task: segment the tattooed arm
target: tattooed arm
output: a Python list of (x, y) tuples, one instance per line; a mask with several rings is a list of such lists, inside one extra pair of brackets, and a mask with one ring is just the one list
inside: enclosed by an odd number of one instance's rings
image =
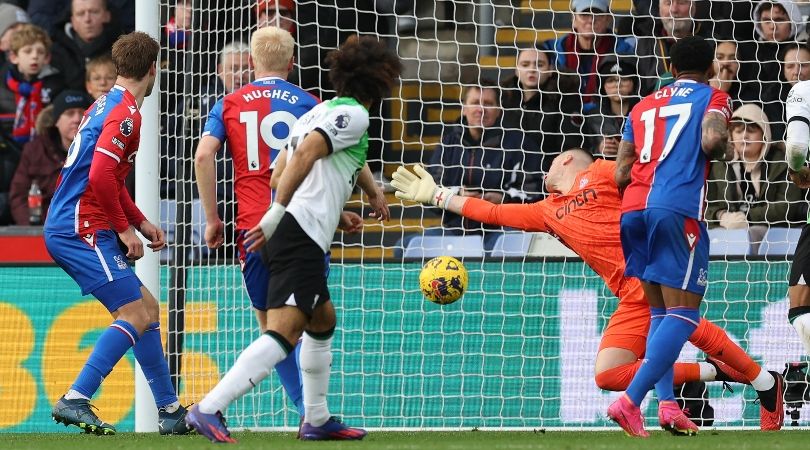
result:
[(615, 173), (615, 180), (621, 193), (631, 181), (631, 170), (633, 165), (637, 159), (634, 143), (622, 140), (619, 145), (617, 156), (616, 170)]
[(733, 145), (729, 141), (728, 123), (726, 119), (721, 113), (715, 112), (709, 112), (704, 117), (702, 123), (702, 150), (711, 160), (732, 160), (734, 153)]

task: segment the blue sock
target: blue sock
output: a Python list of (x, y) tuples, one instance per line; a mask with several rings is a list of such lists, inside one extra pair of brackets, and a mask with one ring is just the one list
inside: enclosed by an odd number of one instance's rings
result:
[[(700, 318), (698, 309), (692, 308), (679, 307), (667, 309), (667, 315), (660, 323), (654, 335), (648, 339), (647, 352), (645, 360), (626, 391), (627, 396), (638, 406), (649, 391), (672, 367), (685, 343), (696, 328)], [(670, 387), (672, 382), (670, 378)]]
[(137, 331), (130, 323), (122, 320), (115, 320), (99, 337), (90, 356), (71, 387), (86, 397), (91, 398), (95, 394), (104, 378), (111, 372), (113, 368), (128, 350), (136, 344), (139, 338)]
[(281, 382), (288, 396), (296, 407), (300, 416), (304, 416), (304, 411), (302, 387), (302, 381), (300, 371), (300, 367), (298, 361), (300, 353), (300, 342), (293, 352), (289, 353), (286, 358), (277, 364), (275, 368)]
[[(674, 400), (674, 391), (673, 387), (674, 379), (674, 370), (672, 367), (667, 370), (661, 378), (655, 385), (655, 389), (659, 402), (661, 401)], [(650, 331), (648, 336), (646, 353), (650, 351), (649, 345), (655, 332), (666, 315), (667, 311), (665, 308), (650, 307), (651, 317)]]
[(133, 349), (136, 358), (147, 380), (156, 404), (158, 408), (169, 405), (177, 401), (177, 396), (170, 378), (168, 366), (164, 356), (160, 333), (160, 327), (159, 322), (155, 322), (148, 325), (147, 329)]

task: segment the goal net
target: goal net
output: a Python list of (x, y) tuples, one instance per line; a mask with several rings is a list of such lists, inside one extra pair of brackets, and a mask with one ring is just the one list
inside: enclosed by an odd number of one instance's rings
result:
[[(601, 334), (618, 301), (589, 268), (549, 236), (511, 232), (492, 249), (484, 240), (448, 240), (413, 239), (427, 229), (441, 229), (443, 217), (419, 206), (404, 204), (388, 193), (393, 219), (380, 225), (369, 218), (358, 235), (335, 234), (329, 286), (338, 315), (329, 399), (330, 411), (354, 426), (387, 428), (597, 428), (609, 425), (603, 414), (616, 394), (598, 389), (592, 371)], [(608, 127), (624, 115), (611, 109), (603, 84), (616, 70), (598, 68), (564, 74), (564, 64), (596, 64), (610, 55), (590, 53), (580, 59), (566, 49), (577, 44), (565, 40), (576, 20), (569, 0), (547, 0), (402, 2), (297, 0), (294, 14), (297, 64), (292, 80), (324, 99), (332, 97), (322, 57), (351, 34), (376, 34), (402, 56), (405, 71), (390, 97), (372, 113), (369, 164), (381, 183), (401, 164), (429, 163), (442, 135), (461, 119), (462, 90), (487, 77), (501, 82), (514, 75), (519, 50), (543, 48), (547, 40), (561, 38), (558, 49), (543, 52), (542, 58), (553, 58), (541, 70), (541, 78), (552, 73), (559, 81), (537, 88), (548, 99), (538, 114), (528, 115), (522, 102), (507, 107), (499, 126), (523, 135), (522, 140), (542, 139), (538, 147), (519, 144), (528, 198), (540, 197), (542, 166), (571, 141), (599, 155), (611, 153), (609, 140), (622, 133)], [(235, 203), (227, 151), (218, 156), (218, 191), (221, 213), (227, 228), (225, 249), (209, 252), (202, 243), (205, 221), (193, 181), (193, 153), (208, 110), (248, 68), (242, 54), (257, 23), (256, 1), (190, 1), (189, 31), (165, 30), (161, 92), (161, 220), (173, 244), (161, 257), (161, 299), (166, 302), (165, 328), (170, 364), (184, 403), (200, 401), (259, 332), (234, 254)], [(806, 210), (803, 192), (788, 192), (786, 175), (771, 175), (780, 167), (775, 159), (753, 178), (740, 163), (722, 170), (723, 177), (740, 169), (736, 184), (725, 184), (742, 193), (741, 205), (729, 206), (729, 197), (715, 196), (716, 211), (739, 211), (748, 223), (736, 228), (713, 228), (710, 282), (703, 311), (766, 368), (782, 372), (785, 362), (802, 359), (802, 348), (787, 320), (787, 278), (789, 263)], [(730, 41), (734, 50), (722, 63), (737, 67), (729, 78), (736, 108), (750, 102), (764, 109), (772, 147), (778, 147), (785, 128), (772, 112), (784, 103), (785, 73), (797, 69), (802, 80), (810, 77), (804, 65), (791, 69), (782, 64), (788, 42), (769, 57), (753, 23), (750, 2), (701, 2), (690, 12), (700, 33)], [(657, 45), (670, 45), (650, 37), (662, 30), (648, 11), (631, 12), (630, 0), (606, 2), (610, 10), (584, 14), (593, 27), (605, 19), (609, 25), (598, 38), (617, 37), (615, 42), (597, 52), (615, 53), (628, 44), (631, 54), (652, 41), (651, 53), (632, 59), (633, 93), (621, 96), (628, 103), (642, 86), (652, 87), (666, 79), (663, 69), (654, 76), (639, 72), (646, 63), (658, 71)], [(300, 421), (274, 374), (225, 412), (230, 426), (254, 428), (296, 427)], [(437, 254), (462, 255), (470, 276), (468, 292), (457, 304), (440, 306), (424, 301), (418, 288), (418, 275), (424, 258)], [(733, 392), (711, 382), (706, 395), (713, 407), (716, 426), (759, 426), (758, 405), (751, 387), (735, 386)], [(368, 209), (356, 193), (346, 207), (367, 217)], [(160, 1), (165, 18), (178, 18), (176, 1)], [(706, 356), (687, 344), (681, 359), (696, 362)], [(520, 93), (516, 84), (501, 91), (499, 101)], [(810, 64), (810, 52), (797, 48), (795, 59)], [(757, 202), (759, 189), (772, 189), (773, 195)], [(444, 167), (463, 171), (465, 158)], [(761, 207), (768, 211), (756, 217), (746, 211)], [(562, 81), (568, 76), (576, 81), (572, 91)], [(644, 412), (654, 421), (654, 401)], [(762, 158), (776, 158), (777, 153), (763, 151)], [(579, 110), (565, 103), (573, 95)], [(506, 115), (523, 118), (508, 123)], [(747, 125), (762, 123), (746, 117)]]

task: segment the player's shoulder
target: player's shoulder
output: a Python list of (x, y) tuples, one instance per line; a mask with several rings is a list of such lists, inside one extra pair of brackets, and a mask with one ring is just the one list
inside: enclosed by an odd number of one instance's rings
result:
[(793, 86), (790, 90), (787, 98), (786, 103), (791, 104), (799, 104), (806, 103), (810, 97), (810, 81), (800, 81)]

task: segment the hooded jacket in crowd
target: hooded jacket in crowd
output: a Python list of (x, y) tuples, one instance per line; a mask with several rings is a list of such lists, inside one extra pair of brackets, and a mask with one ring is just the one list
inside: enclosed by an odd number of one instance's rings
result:
[(760, 161), (753, 171), (746, 173), (743, 161), (736, 159), (732, 161), (716, 161), (711, 164), (707, 193), (707, 205), (705, 217), (710, 227), (719, 225), (718, 212), (725, 210), (730, 212), (743, 211), (751, 225), (785, 226), (804, 222), (806, 218), (807, 205), (804, 192), (788, 179), (784, 148), (780, 143), (772, 143), (771, 129), (765, 114), (760, 107), (754, 104), (747, 104), (734, 111), (731, 121), (742, 121), (755, 124), (763, 131), (764, 144), (761, 151)]
[(73, 29), (68, 15), (67, 19), (58, 25), (51, 35), (53, 42), (51, 53), (52, 57), (51, 62), (61, 73), (64, 81), (68, 89), (85, 90), (85, 67), (89, 60), (105, 54), (109, 54), (115, 41), (121, 34), (120, 28), (112, 21), (105, 24), (101, 35), (90, 42), (85, 42), (79, 38)]

